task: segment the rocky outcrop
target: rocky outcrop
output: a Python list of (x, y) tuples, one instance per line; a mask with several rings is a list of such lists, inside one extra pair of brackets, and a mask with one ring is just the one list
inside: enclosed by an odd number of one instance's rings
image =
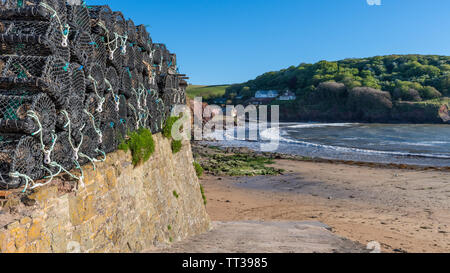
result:
[(439, 111), (439, 115), (441, 119), (445, 122), (450, 122), (450, 116), (449, 109), (447, 105), (442, 105)]

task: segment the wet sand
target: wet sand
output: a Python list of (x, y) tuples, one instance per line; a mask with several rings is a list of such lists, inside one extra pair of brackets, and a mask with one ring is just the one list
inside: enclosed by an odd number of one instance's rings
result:
[(285, 175), (273, 176), (243, 177), (226, 177), (206, 176), (200, 181), (204, 186), (208, 201), (207, 208), (212, 221), (232, 222), (252, 220), (257, 221), (320, 221), (330, 226), (335, 234), (365, 245), (369, 242), (375, 241), (379, 242), (383, 252), (450, 252), (450, 173), (430, 170), (406, 170), (327, 163), (307, 162), (288, 160), (277, 160), (273, 166), (286, 170)]

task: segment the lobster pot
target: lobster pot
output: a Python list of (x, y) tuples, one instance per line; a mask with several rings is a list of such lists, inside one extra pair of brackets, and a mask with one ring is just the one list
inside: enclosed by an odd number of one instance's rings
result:
[(132, 74), (132, 85), (133, 89), (138, 90), (143, 88), (143, 75), (136, 70), (135, 70), (131, 72)]
[(68, 61), (70, 56), (69, 47), (62, 45), (63, 37), (60, 27), (56, 20), (46, 21), (20, 21), (22, 20), (8, 21), (2, 20), (0, 23), (0, 43), (1, 41), (0, 52), (1, 55), (17, 55), (21, 56), (25, 55), (30, 56), (46, 56), (53, 55)]
[(147, 28), (143, 25), (140, 25), (136, 27), (136, 40), (137, 44), (141, 47), (146, 51), (148, 51), (151, 49), (151, 45), (150, 36), (146, 29)]
[(4, 16), (9, 19), (24, 17), (33, 16), (39, 16), (43, 18), (48, 18), (56, 14), (60, 19), (62, 23), (65, 23), (67, 19), (67, 12), (66, 5), (65, 1), (55, 0), (24, 0), (26, 1), (18, 0), (3, 0), (4, 6), (4, 11), (5, 15), (10, 15), (10, 17)]
[(175, 90), (171, 88), (164, 88), (162, 91), (162, 93), (160, 95), (165, 104), (166, 105), (170, 105), (174, 103), (174, 100)]
[(106, 37), (95, 34), (91, 34), (92, 37), (94, 45), (94, 50), (92, 58), (93, 62), (94, 62), (105, 65), (109, 57), (109, 54), (105, 46), (105, 38)]
[[(52, 162), (55, 162), (69, 172), (74, 166), (74, 151), (70, 143), (69, 138), (69, 132), (61, 132), (57, 134), (57, 135), (53, 151), (51, 157)], [(54, 173), (59, 173), (59, 167), (53, 167), (49, 169)]]
[(149, 52), (143, 52), (142, 59), (142, 73), (147, 76), (151, 75), (153, 70), (153, 61)]
[(104, 77), (105, 78), (104, 70), (102, 65), (98, 63), (92, 63), (88, 70), (87, 79), (87, 89), (90, 91), (95, 93), (100, 96), (103, 96), (105, 87)]
[(127, 33), (127, 23), (122, 13), (123, 12), (113, 12), (113, 25), (112, 29), (114, 33), (116, 33), (121, 36), (125, 36)]
[(67, 99), (69, 108), (63, 111), (59, 111), (57, 117), (56, 126), (59, 130), (63, 131), (67, 131), (71, 130), (73, 133), (77, 130), (81, 129), (86, 122), (86, 118), (83, 107), (84, 100), (72, 93)]
[(84, 127), (82, 132), (76, 137), (74, 138), (78, 146), (82, 138), (79, 154), (78, 161), (80, 164), (85, 164), (91, 162), (86, 156), (92, 159), (97, 157), (101, 155), (98, 150), (100, 147), (100, 137), (98, 133), (94, 128), (90, 122), (87, 122), (85, 127)]
[(158, 65), (160, 65), (162, 63), (163, 59), (163, 49), (161, 48), (161, 44), (153, 44), (153, 51), (152, 49), (153, 55), (153, 64)]
[(133, 43), (127, 43), (126, 46), (126, 53), (123, 57), (123, 65), (131, 70), (134, 70), (135, 68), (135, 59), (136, 55), (135, 48), (133, 45)]
[(122, 46), (126, 45), (126, 40), (122, 37), (115, 35), (112, 31), (108, 30), (106, 34), (98, 36), (95, 40), (98, 53), (96, 53), (102, 57), (102, 65), (107, 63), (117, 68), (118, 69), (122, 67), (124, 61), (124, 57), (122, 51)]
[(118, 146), (119, 132), (118, 133), (119, 115), (119, 106), (116, 102), (116, 99), (111, 94), (107, 94), (105, 98), (105, 108), (102, 114), (102, 122), (100, 128), (103, 134), (103, 139), (101, 145), (100, 145), (102, 150), (107, 153), (110, 153), (116, 150)]
[(120, 89), (119, 93), (125, 95), (125, 97), (129, 98), (132, 94), (132, 90), (133, 86), (132, 79), (133, 76), (129, 68), (127, 67), (125, 67), (121, 69), (121, 77), (120, 75), (121, 82)]
[(90, 34), (91, 32), (91, 20), (88, 9), (86, 6), (82, 5), (68, 5), (67, 8), (68, 23), (71, 29), (71, 31), (76, 33), (81, 32), (86, 32)]
[(174, 54), (170, 54), (168, 65), (168, 69), (167, 69), (169, 74), (176, 74), (177, 72), (177, 66), (176, 55)]
[[(100, 153), (96, 150), (100, 148), (100, 143), (102, 139), (100, 130), (102, 121), (102, 113), (97, 111), (100, 101), (95, 94), (91, 93), (86, 95), (85, 106), (85, 110), (90, 114), (85, 114), (85, 121), (83, 125), (83, 130), (78, 130), (72, 134), (75, 142), (77, 146), (81, 143), (80, 152), (81, 153), (91, 158), (96, 158)], [(88, 158), (80, 156), (79, 159), (80, 164), (84, 164), (89, 162)]]
[(124, 37), (120, 37), (113, 34), (112, 35), (108, 35), (105, 40), (106, 41), (105, 45), (107, 58), (106, 59), (108, 64), (113, 66), (117, 69), (119, 69), (124, 65), (124, 61), (125, 57), (123, 53), (122, 48), (126, 46), (127, 43)]
[[(26, 183), (25, 175), (32, 179), (40, 179), (42, 176), (43, 154), (40, 148), (38, 141), (32, 137), (25, 136), (17, 139), (5, 139), (5, 136), (0, 142), (0, 174), (2, 179), (0, 179), (0, 187), (4, 189), (11, 189), (19, 187)], [(12, 174), (19, 174), (23, 176), (15, 176)]]
[(144, 68), (144, 64), (143, 62), (144, 58), (144, 54), (146, 53), (142, 47), (139, 47), (135, 48), (135, 69), (140, 73), (142, 73)]
[(185, 105), (187, 102), (186, 94), (184, 90), (180, 88), (181, 89), (177, 89), (175, 93), (175, 104), (180, 105)]
[(110, 6), (102, 5), (100, 6), (88, 6), (88, 9), (91, 20), (90, 20), (92, 32), (101, 35), (106, 35), (107, 30), (113, 23), (113, 13), (109, 7)]
[(50, 20), (54, 13), (40, 5), (34, 6), (30, 6), (20, 7), (17, 0), (4, 0), (0, 2), (0, 19), (6, 19), (10, 20), (28, 18), (35, 20)]
[(159, 88), (157, 87), (155, 82), (153, 82), (152, 78), (147, 75), (143, 75), (143, 85), (146, 90), (152, 89), (156, 89), (156, 90)]
[(112, 89), (112, 92), (117, 95), (120, 87), (120, 80), (116, 70), (114, 67), (108, 67), (106, 71), (105, 80), (105, 90)]
[(101, 100), (94, 93), (90, 93), (86, 95), (86, 97), (84, 105), (84, 110), (85, 110), (89, 113), (87, 117), (86, 118), (86, 124), (91, 124), (93, 128), (100, 128), (101, 120), (102, 122), (102, 117), (101, 112), (98, 111), (99, 107), (101, 104)]
[(42, 133), (45, 141), (48, 142), (51, 138), (51, 132), (55, 129), (56, 117), (56, 112), (54, 104), (46, 94), (40, 94), (36, 95), (23, 95), (19, 96), (9, 95), (0, 95), (0, 133), (15, 133), (30, 134), (35, 132), (40, 129), (36, 120), (31, 118), (28, 114), (32, 111), (37, 117), (42, 126)]
[(128, 40), (134, 42), (136, 41), (136, 28), (134, 23), (132, 19), (126, 21), (127, 28), (127, 32)]
[(124, 95), (120, 95), (119, 98), (119, 111), (118, 115), (119, 121), (117, 125), (117, 131), (119, 134), (119, 138), (120, 136), (119, 142), (125, 138), (127, 134), (127, 128), (128, 110), (127, 101)]
[(90, 67), (91, 64), (97, 60), (96, 52), (96, 43), (90, 33), (85, 31), (78, 31), (74, 38), (73, 46), (71, 48), (71, 62), (79, 63), (85, 67)]
[(73, 94), (79, 98), (80, 100), (84, 100), (85, 95), (86, 91), (86, 79), (83, 68), (85, 68), (81, 65), (76, 63), (71, 63), (70, 65), (71, 79), (72, 85), (71, 83), (72, 90), (72, 94)]
[(167, 75), (164, 77), (163, 86), (166, 89), (174, 89), (178, 87), (177, 84), (177, 77), (173, 75)]
[(170, 59), (169, 63), (173, 66), (177, 66), (177, 61), (176, 54), (169, 54), (169, 61)]
[(138, 130), (140, 125), (139, 122), (140, 113), (138, 108), (137, 97), (133, 96), (127, 99), (128, 112), (127, 125), (127, 130), (131, 132)]
[(147, 94), (146, 98), (147, 104), (148, 114), (149, 116), (147, 122), (147, 127), (150, 128), (153, 133), (159, 132), (160, 130), (160, 125), (162, 120), (162, 116), (164, 115), (163, 105), (161, 100), (159, 97), (158, 91), (154, 89), (148, 89), (146, 90)]
[(6, 56), (0, 56), (0, 87), (9, 88), (12, 86), (26, 86), (32, 88), (39, 88), (48, 94), (54, 101), (57, 107), (65, 107), (67, 94), (70, 94), (70, 88), (71, 80), (69, 70), (69, 63), (68, 63), (61, 59), (53, 57)]

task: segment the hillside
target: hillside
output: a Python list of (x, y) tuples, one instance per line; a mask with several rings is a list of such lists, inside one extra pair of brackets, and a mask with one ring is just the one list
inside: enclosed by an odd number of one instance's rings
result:
[(189, 85), (187, 88), (187, 94), (190, 99), (192, 99), (196, 97), (202, 97), (204, 101), (207, 101), (222, 97), (225, 95), (226, 89), (230, 86), (228, 85), (216, 85), (212, 86), (196, 85)]
[(243, 97), (242, 101), (234, 101), (239, 104), (253, 97), (257, 90), (290, 90), (296, 93), (298, 99), (293, 102), (283, 102), (282, 119), (287, 120), (324, 120), (328, 121), (341, 120), (376, 122), (416, 122), (420, 123), (429, 122), (442, 122), (438, 114), (439, 107), (448, 102), (450, 95), (450, 57), (446, 56), (426, 55), (389, 55), (358, 59), (349, 59), (333, 62), (323, 61), (313, 64), (302, 64), (278, 71), (266, 73), (245, 83), (233, 85), (227, 88), (225, 96), (228, 99)]

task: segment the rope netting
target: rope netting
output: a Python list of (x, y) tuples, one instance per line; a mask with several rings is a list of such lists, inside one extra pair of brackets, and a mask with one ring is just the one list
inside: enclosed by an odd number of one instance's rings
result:
[[(107, 153), (114, 152), (121, 140), (126, 139), (128, 133), (143, 127), (148, 128), (154, 133), (160, 132), (173, 104), (185, 101), (185, 88), (180, 87), (176, 69), (176, 56), (168, 51), (164, 44), (154, 44), (144, 25), (135, 26), (133, 20), (126, 20), (122, 12), (114, 12), (107, 6), (66, 5), (64, 0), (7, 0), (0, 3), (0, 187), (8, 189), (24, 186), (24, 191), (51, 183), (59, 174), (66, 174), (83, 185), (84, 175), (82, 165), (91, 163), (95, 168), (97, 163), (104, 161)], [(36, 181), (44, 179), (42, 183)]]

